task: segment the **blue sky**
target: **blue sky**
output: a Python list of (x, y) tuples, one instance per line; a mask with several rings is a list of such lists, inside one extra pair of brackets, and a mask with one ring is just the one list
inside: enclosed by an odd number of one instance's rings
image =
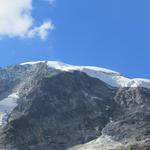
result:
[[(78, 65), (91, 65), (98, 66), (118, 71), (130, 77), (137, 77), (150, 78), (150, 73), (149, 69), (150, 63), (150, 8), (149, 10), (150, 0), (93, 0), (95, 1), (87, 0), (56, 0), (52, 5), (46, 0), (32, 0), (32, 4), (32, 9), (28, 9), (28, 14), (30, 11), (30, 18), (34, 19), (34, 24), (28, 28), (28, 31), (16, 33), (1, 33), (0, 40), (0, 66), (4, 66), (28, 61), (41, 60), (58, 60), (66, 63)], [(46, 22), (50, 23), (48, 27), (45, 31), (47, 35), (46, 34), (42, 40), (41, 27)], [(1, 19), (0, 21), (0, 28), (1, 26)], [(31, 1), (31, 0), (24, 0), (27, 1)]]

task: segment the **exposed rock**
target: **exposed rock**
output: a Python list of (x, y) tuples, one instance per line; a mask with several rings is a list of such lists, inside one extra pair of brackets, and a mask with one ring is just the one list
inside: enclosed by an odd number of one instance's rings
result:
[[(2, 103), (4, 105), (10, 94), (17, 93), (18, 97), (13, 110), (11, 110), (7, 116), (7, 123), (0, 125), (0, 149), (9, 150), (88, 150), (148, 150), (150, 145), (150, 89), (142, 87), (113, 87), (107, 84), (99, 78), (94, 77), (92, 71), (92, 76), (90, 76), (86, 72), (84, 67), (84, 71), (80, 70), (65, 70), (66, 65), (61, 71), (58, 65), (56, 68), (48, 66), (46, 61), (41, 63), (11, 66), (0, 70), (0, 109)], [(110, 74), (114, 76), (118, 76), (121, 74), (114, 73)], [(97, 75), (100, 70), (97, 72), (93, 72)], [(107, 70), (107, 76), (110, 75)]]

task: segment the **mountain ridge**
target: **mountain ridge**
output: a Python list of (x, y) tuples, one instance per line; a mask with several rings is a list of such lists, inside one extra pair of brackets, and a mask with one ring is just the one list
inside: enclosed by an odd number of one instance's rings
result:
[(0, 70), (0, 149), (5, 150), (76, 150), (82, 149), (87, 150), (149, 150), (150, 146), (150, 89), (145, 87), (135, 86), (125, 87), (119, 86), (112, 86), (106, 82), (106, 79), (112, 79), (116, 80), (116, 76), (120, 78), (121, 75), (115, 74), (105, 69), (95, 68), (76, 67), (72, 69), (73, 66), (67, 65), (67, 70), (65, 64), (54, 62), (45, 62), (39, 63), (21, 64), (9, 66)]
[(76, 70), (87, 73), (87, 74), (91, 76), (99, 79), (114, 87), (141, 87), (150, 88), (150, 79), (136, 78), (130, 79), (132, 78), (128, 78), (122, 75), (121, 73), (107, 69), (99, 67), (89, 66), (76, 66), (67, 64), (57, 61), (35, 61), (31, 62), (21, 63), (21, 65), (35, 65), (39, 63), (46, 63), (47, 65), (48, 66), (59, 70), (66, 71), (72, 71)]

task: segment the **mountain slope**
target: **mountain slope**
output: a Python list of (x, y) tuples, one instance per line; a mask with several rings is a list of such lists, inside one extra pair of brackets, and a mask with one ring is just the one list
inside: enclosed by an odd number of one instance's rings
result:
[(15, 65), (0, 69), (0, 149), (29, 150), (80, 150), (84, 149), (91, 150), (106, 150), (129, 149), (136, 150), (139, 148), (144, 149), (149, 149), (150, 127), (150, 97), (149, 80), (139, 79), (130, 79), (123, 76), (117, 72), (102, 68), (94, 67), (83, 67), (69, 65), (58, 62), (46, 61), (40, 62), (32, 62)]

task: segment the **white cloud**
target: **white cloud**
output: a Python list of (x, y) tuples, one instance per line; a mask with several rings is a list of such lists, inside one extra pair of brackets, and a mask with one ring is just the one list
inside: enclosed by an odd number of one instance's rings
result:
[(46, 22), (42, 25), (40, 27), (36, 27), (28, 32), (28, 37), (32, 38), (33, 37), (36, 35), (40, 36), (42, 40), (45, 40), (48, 34), (48, 30), (53, 30), (54, 28), (54, 24), (53, 26), (52, 22), (48, 21), (49, 22)]
[(54, 26), (51, 21), (46, 22), (44, 23), (39, 27), (33, 27), (35, 26), (34, 24), (35, 20), (33, 18), (31, 14), (32, 10), (32, 0), (0, 0), (0, 37), (6, 36), (7, 37), (15, 37), (28, 38), (32, 38), (36, 36), (38, 36), (42, 39), (45, 39), (47, 36), (49, 31), (54, 29)]

